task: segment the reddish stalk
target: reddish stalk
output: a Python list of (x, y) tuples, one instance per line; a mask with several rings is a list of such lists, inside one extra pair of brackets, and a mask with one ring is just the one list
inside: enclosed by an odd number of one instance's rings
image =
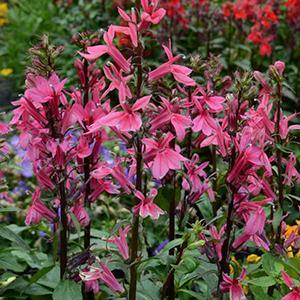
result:
[[(139, 215), (134, 214), (132, 221), (132, 229), (131, 233), (132, 233), (130, 245), (130, 273), (129, 296), (129, 300), (136, 300), (137, 278), (137, 274), (136, 263), (138, 251), (138, 241), (139, 219)], [(142, 169), (143, 165), (142, 158), (142, 145), (139, 137), (137, 135), (136, 140), (136, 190), (143, 192), (142, 191)], [(143, 48), (141, 43), (139, 40), (138, 44), (137, 51), (136, 59), (137, 57), (137, 84), (136, 95), (137, 99), (140, 98), (142, 90), (143, 76), (142, 60)], [(137, 1), (137, 7), (140, 7), (139, 1)], [(137, 204), (139, 199), (136, 199)]]

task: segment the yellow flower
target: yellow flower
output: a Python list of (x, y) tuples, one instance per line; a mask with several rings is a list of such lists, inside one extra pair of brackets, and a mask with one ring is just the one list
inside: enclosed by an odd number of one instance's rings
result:
[(249, 263), (256, 263), (260, 261), (261, 259), (261, 257), (255, 254), (251, 254), (247, 256), (246, 261)]
[(5, 68), (5, 69), (0, 70), (0, 73), (1, 75), (6, 77), (12, 74), (13, 73), (13, 69), (9, 68)]
[(8, 7), (7, 3), (0, 3), (0, 16), (4, 17), (4, 15), (5, 17), (8, 11)]
[(290, 245), (287, 249), (287, 254), (289, 258), (294, 257), (292, 245), (291, 247)]
[(7, 24), (8, 22), (9, 21), (5, 18), (0, 17), (0, 27), (1, 27)]

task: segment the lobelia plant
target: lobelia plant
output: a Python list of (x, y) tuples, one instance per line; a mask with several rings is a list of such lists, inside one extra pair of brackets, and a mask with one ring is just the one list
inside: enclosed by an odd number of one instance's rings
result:
[[(111, 290), (101, 287), (107, 295), (124, 296), (131, 300), (138, 299), (143, 286), (143, 279), (158, 290), (161, 299), (191, 296), (204, 295), (204, 286), (211, 288), (210, 297), (222, 299), (224, 293), (229, 292), (230, 299), (246, 299), (244, 286), (248, 286), (253, 294), (257, 293), (251, 284), (261, 277), (247, 268), (233, 265), (233, 258), (247, 249), (249, 254), (264, 253), (266, 259), (268, 253), (286, 255), (299, 239), (295, 233), (285, 240), (285, 218), (288, 211), (284, 204), (289, 186), (300, 179), (294, 154), (286, 146), (291, 143), (291, 131), (300, 129), (300, 125), (289, 125), (289, 121), (298, 115), (285, 116), (282, 111), (284, 73), (285, 65), (280, 60), (270, 67), (269, 79), (257, 71), (253, 73), (235, 73), (234, 80), (221, 77), (221, 65), (208, 62), (200, 84), (199, 76), (192, 78), (192, 69), (184, 65), (181, 55), (175, 55), (171, 42), (162, 46), (166, 56), (165, 62), (152, 65), (145, 55), (149, 39), (156, 40), (151, 30), (165, 17), (166, 11), (158, 6), (158, 0), (141, 0), (129, 13), (118, 7), (122, 25), (110, 25), (103, 33), (103, 43), (99, 44), (97, 35), (80, 34), (76, 39), (80, 57), (74, 63), (79, 79), (79, 88), (67, 87), (67, 80), (60, 80), (55, 71), (55, 59), (63, 49), (51, 46), (45, 36), (40, 45), (30, 50), (33, 57), (26, 79), (26, 91), (19, 100), (14, 102), (16, 107), (11, 124), (20, 129), (20, 144), (32, 162), (38, 186), (32, 194), (32, 203), (27, 212), (26, 224), (37, 224), (43, 219), (52, 224), (53, 236), (59, 237), (60, 279), (84, 283), (83, 298), (92, 300), (99, 291), (101, 282)], [(118, 260), (111, 254), (106, 260), (104, 251), (98, 254), (91, 241), (92, 209), (98, 198), (103, 195), (116, 199), (130, 198), (127, 207), (132, 217), (117, 224), (113, 237), (104, 237), (105, 242), (116, 247), (119, 253)], [(170, 219), (167, 230), (168, 242), (159, 247), (158, 253), (153, 259), (145, 251), (148, 217), (155, 222), (160, 218)], [(121, 143), (125, 149), (116, 155), (112, 161), (107, 161), (101, 153), (107, 142)], [(84, 228), (84, 242), (77, 248), (70, 247), (72, 232), (79, 227)], [(271, 275), (264, 295), (272, 296), (278, 289), (281, 274), (275, 280)], [(293, 289), (284, 300), (299, 292), (286, 272), (280, 270), (287, 285)], [(151, 269), (157, 259), (165, 269), (158, 275)], [(214, 264), (214, 269), (200, 273), (202, 263), (207, 266)], [(192, 273), (187, 266), (189, 259), (197, 264)], [(211, 280), (204, 275), (208, 272), (216, 274)], [(96, 61), (101, 59), (103, 67), (99, 68)], [(167, 202), (163, 209), (160, 198)], [(117, 42), (121, 35), (122, 43)]]

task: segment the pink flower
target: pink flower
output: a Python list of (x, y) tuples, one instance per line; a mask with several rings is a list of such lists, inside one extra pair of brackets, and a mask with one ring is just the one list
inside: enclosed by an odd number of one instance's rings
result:
[(100, 266), (102, 269), (102, 271), (100, 275), (100, 279), (111, 289), (115, 292), (123, 293), (124, 291), (124, 289), (122, 285), (118, 282), (113, 274), (103, 263), (99, 262)]
[(66, 79), (62, 81), (60, 81), (59, 77), (54, 73), (52, 73), (49, 79), (47, 79), (41, 76), (31, 77), (30, 78), (30, 87), (26, 90), (25, 94), (25, 98), (26, 97), (34, 102), (39, 103), (45, 103), (56, 99), (53, 99), (58, 97), (63, 96), (62, 91), (63, 88), (66, 81)]
[(221, 241), (221, 237), (224, 233), (225, 229), (224, 227), (221, 228), (220, 233), (218, 232), (216, 227), (213, 224), (209, 229), (210, 234), (214, 241), (213, 242), (214, 247), (219, 261), (223, 260), (222, 259), (222, 248), (223, 242)]
[(172, 73), (175, 79), (175, 80), (188, 86), (193, 86), (195, 85), (195, 81), (188, 76), (192, 71), (192, 69), (179, 65), (175, 65), (175, 62), (179, 60), (181, 56), (179, 55), (178, 55), (174, 57), (169, 47), (163, 46), (164, 50), (167, 55), (168, 59), (168, 61), (149, 73), (149, 80), (152, 81), (160, 79), (162, 77), (164, 77), (170, 73)]
[(296, 162), (297, 164), (296, 158), (294, 153), (289, 154), (289, 158), (287, 162), (286, 160), (286, 169), (284, 177), (284, 184), (290, 186), (292, 185), (292, 180), (294, 176), (296, 180), (298, 182), (300, 182), (300, 174), (296, 168)]
[(128, 72), (130, 71), (130, 65), (129, 63), (115, 46), (113, 43), (113, 40), (115, 32), (112, 26), (111, 25), (106, 33), (105, 31), (103, 38), (106, 44), (107, 45), (101, 45), (88, 47), (87, 50), (88, 53), (86, 54), (79, 52), (81, 56), (82, 56), (88, 60), (94, 60), (100, 57), (105, 54), (108, 54), (118, 65), (120, 67), (125, 71)]
[(203, 132), (206, 136), (210, 136), (216, 129), (217, 127), (216, 123), (214, 119), (211, 115), (208, 110), (203, 108), (203, 106), (200, 102), (196, 101), (195, 103), (198, 110), (198, 114), (196, 118), (193, 121), (193, 125), (192, 130), (195, 132), (199, 132), (199, 131)]
[(223, 281), (220, 286), (222, 291), (225, 292), (229, 292), (230, 296), (230, 300), (241, 300), (246, 299), (245, 294), (244, 296), (243, 290), (241, 284), (241, 280), (242, 282), (245, 278), (246, 274), (246, 270), (244, 269), (243, 269), (239, 277), (234, 279), (233, 279), (226, 274), (223, 274)]
[[(286, 139), (288, 134), (291, 130), (300, 130), (300, 125), (294, 125), (288, 126), (288, 122), (293, 119), (293, 118), (297, 116), (297, 114), (293, 114), (289, 116), (284, 116), (281, 111), (280, 118), (280, 124), (279, 128), (280, 136), (282, 139)], [(276, 117), (275, 120), (276, 122)]]
[(92, 293), (96, 294), (98, 293), (100, 289), (98, 280), (89, 280), (91, 281), (86, 281), (85, 284), (85, 291), (88, 292), (94, 292)]
[(137, 198), (141, 200), (141, 202), (137, 205), (133, 207), (133, 210), (134, 214), (138, 214), (143, 218), (147, 218), (145, 217), (150, 216), (152, 219), (157, 220), (161, 214), (165, 214), (164, 213), (153, 201), (157, 194), (157, 190), (153, 188), (150, 191), (149, 196), (145, 197), (140, 191), (135, 191), (135, 193), (134, 193)]
[(69, 210), (74, 214), (81, 226), (85, 227), (89, 225), (90, 224), (90, 220), (89, 216), (87, 212), (83, 206), (80, 202), (81, 201), (76, 201), (75, 205)]
[(110, 126), (115, 126), (119, 130), (123, 132), (134, 131), (138, 131), (142, 125), (142, 121), (140, 113), (137, 112), (146, 108), (151, 98), (151, 94), (150, 96), (145, 96), (139, 99), (131, 106), (130, 106), (124, 102), (120, 102), (120, 106), (122, 107), (123, 111), (112, 111), (97, 121), (89, 127), (89, 132), (93, 132), (98, 130), (99, 126), (103, 125)]
[(8, 124), (2, 123), (0, 123), (0, 134), (4, 134), (8, 133), (10, 129)]
[(118, 234), (114, 234), (114, 237), (111, 239), (107, 240), (107, 242), (115, 244), (117, 246), (120, 253), (122, 257), (126, 260), (129, 258), (129, 252), (128, 245), (126, 239), (127, 233), (129, 232), (130, 228), (130, 226), (128, 226), (123, 230), (120, 226), (119, 231), (119, 236), (116, 235)]
[(294, 283), (288, 274), (284, 271), (282, 271), (282, 276), (286, 284), (292, 291), (283, 297), (282, 300), (300, 300), (300, 287), (296, 287)]
[[(129, 19), (128, 27), (126, 26), (111, 25), (111, 26), (115, 32), (120, 33), (122, 33), (129, 36), (134, 47), (136, 47), (138, 46), (137, 29), (137, 25), (135, 24)], [(120, 14), (121, 9), (119, 8), (118, 9)], [(124, 10), (123, 12), (125, 13)], [(128, 14), (127, 16), (129, 17)]]
[(268, 158), (263, 150), (262, 151), (259, 147), (253, 146), (249, 146), (249, 147), (242, 151), (237, 158), (234, 166), (229, 174), (227, 178), (228, 182), (232, 182), (234, 180), (238, 180), (238, 178), (241, 172), (245, 172), (250, 168), (253, 166), (259, 167), (263, 167), (266, 171), (268, 175), (272, 175), (272, 170), (271, 165)]
[(118, 70), (117, 69), (114, 65), (110, 63), (109, 66), (104, 66), (103, 70), (105, 75), (107, 79), (109, 79), (111, 82), (109, 86), (106, 91), (102, 94), (101, 99), (104, 99), (108, 94), (110, 92), (116, 89), (119, 93), (119, 101), (120, 103), (124, 103), (127, 97), (128, 99), (132, 98), (132, 95), (130, 89), (127, 85), (127, 82), (132, 78), (132, 74), (125, 77), (123, 77), (123, 71), (122, 69)]
[(160, 8), (157, 10), (156, 11), (158, 4), (159, 0), (141, 0), (141, 3), (144, 11), (142, 14), (141, 18), (142, 22), (150, 23), (154, 24), (158, 24), (165, 15), (166, 13), (165, 9), (161, 8)]
[(115, 164), (111, 170), (111, 174), (117, 181), (124, 190), (125, 192), (129, 194), (134, 188), (134, 186), (128, 179), (125, 175), (123, 169), (119, 160), (117, 160)]
[(96, 169), (91, 172), (91, 177), (95, 178), (96, 179), (102, 179), (108, 175), (111, 174), (111, 168), (108, 167), (107, 163), (104, 162), (99, 164)]
[(170, 122), (174, 128), (179, 142), (180, 142), (184, 139), (185, 135), (185, 129), (191, 126), (191, 119), (187, 116), (180, 114), (180, 110), (179, 106), (175, 104), (171, 104), (168, 100), (161, 96), (159, 97), (161, 98), (163, 105), (163, 109), (159, 112), (158, 116), (152, 119), (150, 123), (151, 127), (150, 131), (153, 132), (162, 126)]
[(167, 173), (170, 169), (173, 170), (177, 170), (181, 168), (180, 162), (187, 159), (174, 150), (170, 148), (170, 143), (174, 138), (174, 137), (169, 131), (164, 137), (157, 141), (149, 138), (143, 138), (143, 142), (146, 146), (146, 160), (152, 160), (151, 167), (154, 178), (159, 179), (163, 178)]
[(204, 171), (204, 167), (205, 168), (208, 166), (209, 162), (205, 162), (200, 165), (196, 165), (199, 161), (199, 156), (195, 153), (190, 161), (184, 161), (184, 164), (187, 170), (187, 175), (189, 180), (191, 184), (191, 192), (198, 192), (202, 190), (203, 186), (202, 181), (201, 183), (200, 177), (204, 178), (208, 177)]
[(76, 153), (78, 157), (82, 159), (87, 157), (91, 155), (92, 151), (92, 149), (90, 149), (88, 141), (86, 137), (85, 136), (81, 136), (79, 140), (79, 142), (77, 146)]
[(285, 69), (285, 63), (281, 61), (276, 61), (274, 64), (275, 67), (280, 75), (282, 76)]
[(112, 291), (119, 293), (123, 293), (124, 289), (122, 285), (117, 281), (115, 277), (112, 273), (104, 264), (99, 261), (100, 268), (98, 268), (91, 266), (89, 271), (83, 271), (79, 274), (81, 278), (84, 282), (88, 282), (92, 281), (95, 285), (94, 281), (99, 280), (99, 279), (105, 283)]
[(209, 106), (209, 108), (215, 112), (219, 112), (222, 111), (223, 107), (222, 103), (225, 101), (224, 97), (218, 96), (214, 96), (210, 95), (210, 91), (206, 92), (204, 90), (202, 87), (198, 87), (198, 89), (202, 95), (203, 96), (196, 97), (200, 100), (197, 101), (203, 102)]
[(25, 221), (26, 226), (27, 225), (34, 224), (38, 224), (41, 220), (43, 218), (47, 219), (49, 222), (53, 222), (56, 217), (55, 213), (53, 212), (48, 208), (47, 209), (46, 205), (40, 200), (41, 192), (40, 188), (36, 188), (32, 196), (32, 205), (29, 207)]

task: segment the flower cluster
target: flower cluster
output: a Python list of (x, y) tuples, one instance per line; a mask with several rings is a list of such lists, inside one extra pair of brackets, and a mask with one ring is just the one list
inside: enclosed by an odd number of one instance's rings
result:
[[(53, 70), (52, 57), (59, 53), (44, 40), (38, 52), (52, 63), (45, 66), (43, 59), (35, 58), (27, 76), (25, 93), (15, 104), (12, 123), (20, 130), (20, 144), (31, 161), (39, 185), (32, 194), (32, 202), (26, 217), (26, 225), (39, 223), (43, 219), (53, 224), (60, 237), (60, 257), (61, 279), (66, 277), (85, 282), (85, 293), (99, 293), (101, 282), (118, 294), (124, 294), (127, 289), (116, 279), (109, 261), (92, 254), (90, 209), (103, 193), (119, 199), (123, 196), (131, 200), (126, 207), (131, 214), (132, 223), (125, 219), (111, 238), (105, 237), (106, 242), (117, 248), (119, 257), (131, 274), (122, 276), (129, 282), (129, 299), (136, 299), (138, 261), (144, 258), (138, 231), (143, 230), (143, 236), (147, 236), (144, 218), (156, 220), (168, 214), (169, 222), (168, 241), (174, 242), (176, 229), (184, 231), (182, 244), (169, 252), (179, 266), (182, 258), (187, 251), (200, 246), (208, 261), (216, 264), (219, 275), (216, 290), (230, 293), (231, 299), (244, 299), (243, 285), (247, 271), (243, 268), (230, 277), (231, 258), (250, 245), (257, 251), (266, 252), (277, 249), (286, 255), (298, 240), (297, 234), (284, 232), (284, 189), (300, 179), (295, 156), (290, 150), (286, 157), (281, 150), (289, 140), (292, 131), (300, 129), (300, 125), (290, 125), (296, 114), (285, 116), (281, 107), (285, 64), (279, 60), (269, 68), (270, 77), (258, 72), (241, 74), (237, 72), (234, 79), (226, 78), (217, 83), (216, 77), (220, 77), (221, 67), (217, 66), (213, 72), (207, 69), (201, 81), (198, 76), (193, 79), (193, 70), (184, 64), (183, 58), (172, 45), (171, 41), (162, 45), (164, 55), (156, 65), (146, 59), (147, 41), (155, 42), (152, 26), (160, 23), (167, 13), (157, 0), (142, 0), (139, 7), (127, 12), (118, 6), (120, 24), (110, 24), (100, 40), (82, 38), (75, 66), (79, 80), (79, 87), (68, 87), (67, 79), (61, 80)], [(278, 21), (271, 2), (263, 5), (255, 1), (237, 1), (232, 8), (236, 19), (255, 21), (262, 19), (261, 26), (268, 29)], [(88, 257), (70, 269), (74, 258), (68, 257), (68, 234), (78, 223), (84, 230), (84, 254), (88, 253)], [(170, 266), (162, 288), (162, 300), (167, 290), (174, 295), (174, 267)], [(123, 151), (108, 159), (104, 151), (107, 141), (123, 145)], [(168, 213), (164, 211), (157, 201), (166, 187), (172, 192), (168, 199)], [(213, 217), (208, 221), (197, 209), (206, 199), (212, 210)], [(274, 207), (283, 212), (275, 231)], [(204, 222), (208, 230), (198, 231), (199, 221), (194, 222), (195, 215)], [(295, 293), (299, 290), (285, 276), (285, 280)], [(208, 5), (207, 1), (193, 2), (193, 5)], [(96, 60), (101, 60), (102, 69), (97, 68)], [(222, 194), (216, 193), (221, 189), (227, 190)], [(130, 235), (130, 246), (126, 241)]]

